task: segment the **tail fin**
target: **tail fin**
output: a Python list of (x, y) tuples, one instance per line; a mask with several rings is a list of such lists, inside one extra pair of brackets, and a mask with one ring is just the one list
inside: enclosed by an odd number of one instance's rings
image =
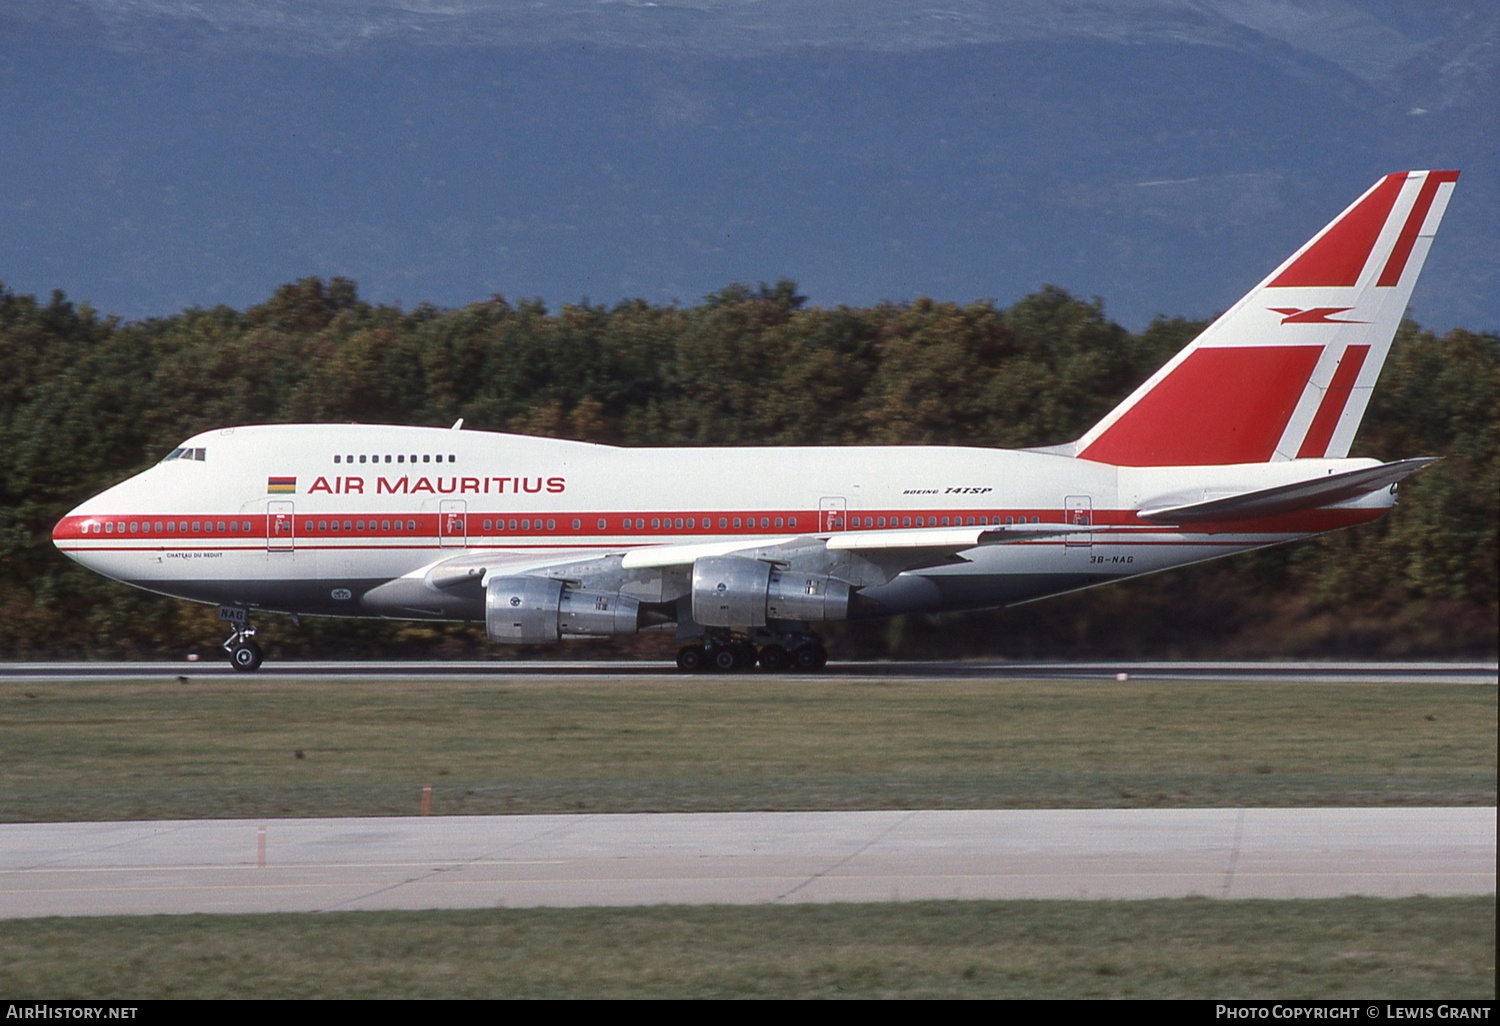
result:
[(1073, 445), (1072, 455), (1125, 466), (1212, 465), (1346, 456), (1458, 176), (1458, 171), (1419, 171), (1390, 174), (1379, 181)]

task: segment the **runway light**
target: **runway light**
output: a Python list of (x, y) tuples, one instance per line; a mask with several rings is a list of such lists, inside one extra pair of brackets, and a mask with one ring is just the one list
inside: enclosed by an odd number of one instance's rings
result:
[(190, 662), (195, 662), (199, 660), (199, 655), (195, 653), (187, 654), (186, 660)]
[(1115, 681), (1124, 682), (1129, 680), (1129, 674), (1125, 672), (1119, 672), (1115, 674)]

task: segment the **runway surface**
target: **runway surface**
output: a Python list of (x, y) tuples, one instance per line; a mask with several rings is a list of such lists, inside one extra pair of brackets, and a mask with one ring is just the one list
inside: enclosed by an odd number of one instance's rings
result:
[(1277, 809), (920, 811), (178, 821), (0, 825), (0, 918), (70, 916), (546, 906), (733, 903), (737, 904), (996, 898), (1278, 898), (1485, 894), (1495, 891), (1496, 813), (1495, 808), (1407, 808), (1399, 809)]
[[(853, 678), (1064, 680), (1110, 680), (1124, 673), (1128, 679), (1345, 682), (1408, 682), (1496, 684), (1500, 670), (1494, 662), (1119, 662), (1101, 663), (923, 661), (901, 662), (848, 661), (832, 663), (816, 677)], [(366, 678), (371, 677), (440, 678), (467, 677), (498, 679), (521, 677), (557, 677), (577, 679), (623, 679), (666, 675), (685, 680), (754, 678), (763, 674), (683, 675), (670, 663), (646, 661), (519, 661), (515, 660), (416, 662), (342, 661), (272, 661), (254, 674), (238, 674), (216, 653), (197, 662), (52, 662), (0, 663), (0, 679), (24, 680), (221, 678), (245, 680), (294, 677)]]

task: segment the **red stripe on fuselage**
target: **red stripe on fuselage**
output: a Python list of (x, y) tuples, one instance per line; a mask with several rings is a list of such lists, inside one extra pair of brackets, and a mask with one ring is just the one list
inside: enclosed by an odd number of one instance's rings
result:
[[(474, 532), (462, 546), (442, 546), (435, 534), (421, 537), (408, 533), (400, 536), (408, 545), (389, 545), (395, 534), (300, 535), (296, 540), (297, 551), (312, 550), (385, 552), (453, 548), (577, 549), (598, 547), (616, 549), (633, 543), (654, 544), (726, 539), (741, 535), (764, 536), (766, 529), (711, 529), (690, 535), (675, 529), (633, 531), (620, 526), (620, 516), (612, 513), (605, 531), (591, 530), (589, 534), (610, 536), (607, 542), (580, 540), (578, 534), (557, 532), (516, 536), (510, 545), (505, 534)], [(1370, 509), (1317, 509), (1254, 519), (1194, 524), (1186, 528), (1139, 519), (1135, 510), (1093, 510), (1094, 544), (1183, 544), (1176, 540), (1139, 538), (1143, 534), (1312, 534), (1368, 522), (1386, 513), (1386, 509)], [(69, 517), (58, 523), (53, 536), (63, 550), (83, 553), (110, 551), (169, 551), (266, 552), (266, 539), (248, 535), (212, 534), (186, 538), (153, 533), (83, 534), (79, 529), (83, 521), (98, 522), (106, 517)], [(1022, 523), (1034, 516), (1047, 520), (1059, 516), (1057, 509), (980, 513), (991, 521), (987, 526), (1002, 526), (1005, 516)], [(900, 529), (904, 520), (920, 516), (930, 521), (941, 514), (899, 512), (886, 514), (886, 527), (854, 525), (850, 531)], [(1065, 538), (1009, 542), (1026, 545), (1065, 544)], [(155, 517), (109, 517), (110, 522), (139, 524)], [(856, 516), (878, 521), (880, 513), (860, 511)], [(110, 544), (128, 539), (131, 544)]]
[(1322, 346), (1244, 346), (1198, 348), (1078, 455), (1087, 459), (1124, 466), (1185, 466), (1264, 462), (1270, 458), (1322, 352)]

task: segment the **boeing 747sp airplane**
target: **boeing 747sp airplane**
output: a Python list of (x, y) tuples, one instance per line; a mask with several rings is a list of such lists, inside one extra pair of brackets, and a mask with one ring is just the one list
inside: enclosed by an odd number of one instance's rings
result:
[(52, 538), (63, 553), (105, 576), (161, 594), (216, 605), (235, 629), (224, 646), (235, 668), (254, 671), (263, 661), (249, 617), (259, 613), (482, 621), (494, 643), (531, 644), (676, 628), (682, 669), (820, 668), (827, 659), (815, 625), (830, 621), (1006, 606), (1372, 521), (1394, 506), (1397, 483), (1431, 461), (1348, 459), (1348, 452), (1458, 175), (1455, 171), (1416, 171), (1386, 175), (1077, 441), (1029, 450), (941, 447), (628, 449), (570, 441), (454, 429), (334, 424), (229, 427), (188, 438), (155, 466), (83, 503), (57, 523)]

